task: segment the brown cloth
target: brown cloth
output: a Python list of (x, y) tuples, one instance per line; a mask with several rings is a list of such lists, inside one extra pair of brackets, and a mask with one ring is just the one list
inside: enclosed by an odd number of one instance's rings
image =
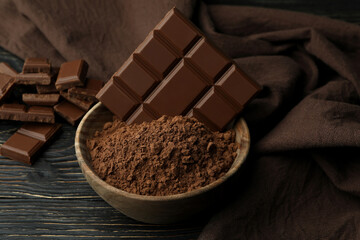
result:
[(240, 180), (234, 188), (234, 198), (213, 217), (200, 235), (201, 239), (360, 239), (360, 78), (360, 26), (307, 14), (286, 11), (248, 7), (224, 6), (210, 6), (192, 1), (110, 1), (62, 1), (52, 0), (13, 1), (2, 0), (0, 4), (0, 45), (21, 57), (34, 56), (46, 56), (57, 62), (83, 57), (89, 62), (94, 77), (107, 78), (115, 71), (170, 8), (176, 5), (189, 16), (193, 15), (199, 26), (226, 54), (235, 59), (244, 70), (263, 86), (263, 91), (247, 108), (243, 114), (249, 124), (252, 140), (252, 147)]

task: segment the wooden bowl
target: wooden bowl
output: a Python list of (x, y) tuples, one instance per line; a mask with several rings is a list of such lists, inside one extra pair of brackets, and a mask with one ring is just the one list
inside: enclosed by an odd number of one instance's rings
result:
[(101, 130), (103, 126), (106, 122), (112, 121), (113, 115), (109, 110), (100, 103), (98, 103), (91, 109), (85, 115), (77, 128), (75, 140), (75, 150), (79, 165), (86, 179), (92, 188), (109, 204), (124, 214), (132, 218), (143, 222), (157, 224), (167, 224), (185, 221), (197, 216), (203, 212), (208, 211), (215, 204), (219, 202), (219, 197), (223, 196), (226, 184), (230, 183), (230, 178), (234, 178), (238, 170), (246, 158), (248, 153), (250, 144), (249, 131), (246, 122), (241, 118), (235, 125), (236, 137), (236, 141), (241, 144), (241, 149), (236, 150), (238, 154), (233, 164), (229, 170), (224, 176), (212, 183), (199, 189), (184, 193), (166, 196), (144, 196), (126, 192), (110, 185), (98, 177), (95, 172), (91, 169), (89, 162), (91, 161), (90, 155), (86, 145), (86, 140), (92, 136), (96, 130)]

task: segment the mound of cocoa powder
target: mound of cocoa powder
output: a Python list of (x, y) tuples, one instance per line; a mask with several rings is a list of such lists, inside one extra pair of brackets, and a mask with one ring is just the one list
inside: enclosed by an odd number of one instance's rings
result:
[(209, 184), (224, 175), (230, 168), (236, 156), (236, 151), (239, 145), (235, 143), (235, 134), (233, 130), (223, 133), (211, 131), (196, 119), (179, 116), (173, 117), (164, 116), (157, 120), (145, 123), (128, 125), (116, 118), (111, 122), (105, 124), (102, 131), (97, 131), (92, 138), (87, 140), (87, 146), (90, 151), (92, 160), (91, 165), (98, 176), (110, 184), (118, 188), (134, 194), (163, 196), (187, 192)]

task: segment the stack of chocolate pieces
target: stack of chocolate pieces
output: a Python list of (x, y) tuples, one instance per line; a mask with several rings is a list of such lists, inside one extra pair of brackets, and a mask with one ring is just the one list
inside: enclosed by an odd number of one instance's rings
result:
[(56, 113), (74, 126), (76, 125), (90, 107), (97, 101), (95, 96), (102, 87), (104, 83), (100, 80), (90, 79), (86, 79), (86, 75), (88, 70), (88, 65), (85, 61), (81, 59), (69, 62), (63, 63), (60, 68), (53, 67), (48, 59), (44, 58), (26, 58), (22, 72), (18, 73), (6, 63), (0, 63), (0, 120), (11, 120), (28, 122), (23, 126), (1, 146), (0, 154), (9, 158), (30, 164), (32, 164), (35, 156), (39, 151), (55, 134), (60, 129), (61, 125), (55, 122), (55, 113)]
[(254, 97), (260, 91), (261, 87), (241, 70), (234, 61), (227, 57), (194, 25), (181, 13), (175, 7), (167, 14), (138, 47), (130, 57), (99, 92), (96, 97), (111, 111), (118, 117), (129, 124), (153, 120), (165, 115), (173, 116), (180, 115), (193, 116), (213, 130), (218, 131), (224, 130), (229, 123), (233, 120)]

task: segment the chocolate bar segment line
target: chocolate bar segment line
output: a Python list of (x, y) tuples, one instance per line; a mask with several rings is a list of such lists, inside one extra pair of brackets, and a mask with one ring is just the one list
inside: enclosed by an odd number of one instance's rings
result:
[(58, 91), (55, 86), (55, 81), (53, 80), (50, 81), (52, 82), (48, 85), (36, 85), (36, 91), (40, 94), (57, 93), (58, 93)]
[[(214, 130), (222, 130), (243, 108), (261, 89), (259, 85), (243, 73), (233, 61), (227, 57), (217, 48), (188, 20), (177, 9), (172, 9), (139, 46), (125, 63), (106, 85), (97, 93), (97, 98), (111, 111), (121, 119), (129, 123), (139, 123), (165, 115), (192, 115), (197, 117)], [(155, 74), (157, 81), (152, 80)], [(217, 113), (217, 108), (221, 108)]]
[(205, 38), (201, 38), (191, 50), (186, 54), (185, 59), (188, 59), (191, 64), (195, 65), (195, 69), (199, 70), (213, 83), (217, 81), (220, 76), (224, 73), (226, 69), (228, 69), (231, 64), (230, 59), (226, 58), (223, 54), (210, 44)]
[(87, 112), (79, 108), (73, 104), (65, 100), (60, 103), (54, 106), (54, 109), (56, 113), (57, 113), (72, 125), (74, 126), (82, 117), (82, 116)]
[(138, 59), (143, 63), (150, 67), (154, 74), (160, 79), (167, 75), (167, 74), (171, 69), (177, 63), (180, 56), (177, 56), (171, 49), (166, 46), (163, 41), (157, 37), (151, 32), (147, 37), (142, 44), (140, 44), (138, 48), (134, 51), (134, 57)]
[(192, 70), (192, 68), (188, 66), (184, 60), (183, 60), (158, 86), (144, 102), (160, 116), (164, 115), (164, 114), (173, 116), (182, 114), (186, 112), (194, 103), (198, 96), (202, 93), (208, 88), (209, 84), (202, 77)]
[(123, 89), (122, 89), (120, 85), (115, 83), (116, 79), (114, 78), (109, 81), (105, 85), (97, 95), (97, 98), (109, 109), (114, 113), (122, 120), (126, 120), (130, 115), (136, 108), (140, 103), (137, 99)]
[(0, 151), (1, 155), (9, 158), (15, 160), (28, 164), (32, 164), (35, 156), (43, 146), (51, 140), (59, 130), (61, 126), (60, 124), (37, 124), (32, 123), (28, 124), (25, 124), (2, 145)]
[(55, 85), (58, 90), (64, 90), (72, 87), (79, 86), (83, 86), (88, 69), (88, 65), (86, 61), (82, 59), (78, 59), (80, 60), (76, 60), (69, 62), (63, 63), (60, 68)]
[(141, 63), (141, 61), (137, 61), (132, 55), (117, 72), (113, 75), (113, 79), (117, 84), (117, 85), (121, 86), (129, 91), (136, 98), (140, 101), (145, 99), (151, 90), (156, 86), (160, 79), (155, 76), (148, 68)]
[(33, 157), (40, 149), (43, 146), (44, 142), (34, 138), (17, 133), (16, 133), (10, 137), (1, 147), (0, 152), (1, 150), (1, 155), (17, 161), (18, 161), (31, 165), (33, 160)]
[(51, 69), (51, 66), (49, 60), (46, 58), (26, 58), (24, 63), (22, 72), (25, 73), (50, 73)]
[(30, 107), (27, 109), (25, 105), (21, 104), (4, 104), (0, 106), (0, 119), (5, 120), (10, 120), (28, 122), (36, 122), (53, 123), (55, 122), (55, 118), (53, 109), (51, 107), (35, 106)]
[(183, 17), (181, 13), (174, 8), (169, 12), (166, 15), (162, 21), (154, 28), (154, 32), (158, 32), (162, 37), (168, 44), (168, 45), (172, 46), (179, 55), (184, 56), (185, 54), (194, 44), (199, 39), (202, 34), (190, 23)]
[(44, 142), (48, 141), (59, 129), (62, 125), (58, 123), (53, 124), (39, 123), (27, 123), (22, 126), (17, 132), (18, 133), (37, 139)]

